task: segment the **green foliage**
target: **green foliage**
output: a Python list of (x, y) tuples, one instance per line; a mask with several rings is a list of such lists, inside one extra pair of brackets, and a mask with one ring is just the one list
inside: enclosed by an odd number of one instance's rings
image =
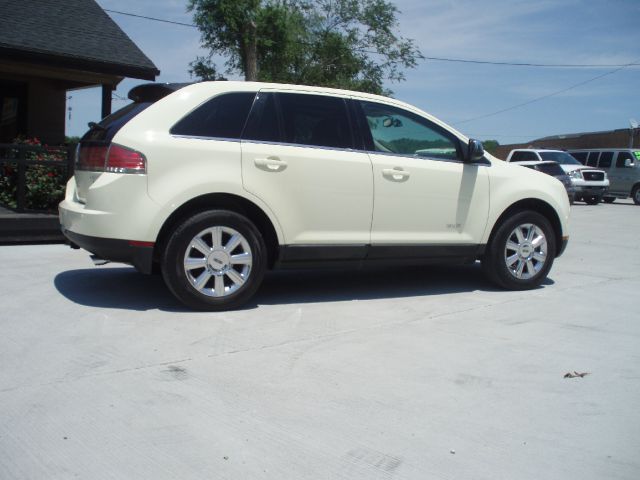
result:
[[(33, 164), (26, 166), (25, 177), (25, 192), (26, 208), (32, 210), (55, 211), (59, 202), (64, 198), (66, 183), (66, 151), (42, 145), (37, 138), (32, 139), (18, 138), (11, 143), (31, 146), (25, 153), (24, 159), (34, 161), (59, 161), (62, 165), (54, 166)], [(17, 208), (18, 166), (17, 162), (8, 161), (0, 166), (0, 204), (10, 208)], [(18, 149), (8, 147), (2, 152), (2, 156), (10, 159), (19, 157)]]
[(245, 79), (325, 86), (388, 94), (383, 85), (385, 81), (398, 82), (404, 79), (403, 69), (415, 67), (422, 56), (413, 41), (396, 35), (398, 9), (386, 0), (246, 0), (189, 0), (188, 9), (194, 12), (194, 20), (201, 32), (203, 46), (210, 51), (209, 57), (198, 57), (191, 65), (191, 74), (203, 79), (218, 79), (220, 75), (213, 59), (213, 55), (222, 55), (226, 60), (226, 74), (244, 73)]
[(482, 142), (485, 150), (486, 151), (491, 154), (494, 154), (497, 148), (500, 144), (497, 140), (486, 140)]

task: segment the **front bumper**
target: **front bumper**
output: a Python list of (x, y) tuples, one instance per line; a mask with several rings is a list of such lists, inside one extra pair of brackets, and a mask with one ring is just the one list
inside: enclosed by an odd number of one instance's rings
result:
[(608, 186), (600, 186), (584, 185), (579, 186), (575, 186), (575, 196), (602, 196), (606, 194), (609, 190)]
[(146, 274), (152, 273), (153, 261), (154, 244), (150, 242), (141, 242), (126, 240), (94, 237), (80, 234), (71, 231), (63, 227), (62, 231), (65, 236), (71, 243), (84, 249), (102, 259), (115, 262), (120, 262), (132, 265), (140, 272)]

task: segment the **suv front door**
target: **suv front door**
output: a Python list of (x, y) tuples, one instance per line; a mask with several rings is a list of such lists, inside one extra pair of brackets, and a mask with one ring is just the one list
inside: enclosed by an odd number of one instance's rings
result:
[[(456, 136), (441, 127), (414, 113), (394, 106), (366, 101), (358, 101), (366, 141), (373, 166), (374, 186), (374, 207), (371, 238), (372, 246), (392, 245), (417, 246), (416, 255), (430, 256), (428, 247), (454, 246), (470, 246), (480, 244), (487, 223), (489, 207), (489, 184), (486, 166), (462, 162), (462, 146)], [(441, 255), (442, 251), (438, 252), (434, 249), (433, 254)], [(407, 250), (408, 257), (413, 255)]]
[(329, 246), (329, 250), (319, 253), (308, 252), (313, 255), (336, 258), (364, 256), (366, 245), (370, 243), (370, 232), (373, 203), (373, 185), (371, 161), (366, 153), (354, 150), (353, 131), (345, 97), (263, 90), (258, 94), (243, 135), (242, 144), (242, 175), (244, 188), (261, 199), (275, 213), (284, 234), (286, 244), (311, 247)]

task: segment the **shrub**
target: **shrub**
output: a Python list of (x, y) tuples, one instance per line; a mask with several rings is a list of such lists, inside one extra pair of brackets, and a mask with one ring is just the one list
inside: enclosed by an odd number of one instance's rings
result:
[[(53, 161), (60, 162), (60, 166), (54, 165), (27, 165), (25, 173), (25, 208), (29, 210), (56, 211), (58, 203), (64, 198), (65, 187), (67, 178), (67, 156), (66, 149), (62, 147), (51, 147), (44, 145), (36, 138), (29, 138), (19, 137), (11, 143), (33, 147), (24, 152), (24, 159), (35, 161)], [(4, 148), (0, 155), (5, 160), (0, 167), (0, 204), (12, 208), (17, 208), (18, 163), (10, 161), (19, 158), (19, 149), (9, 146)]]

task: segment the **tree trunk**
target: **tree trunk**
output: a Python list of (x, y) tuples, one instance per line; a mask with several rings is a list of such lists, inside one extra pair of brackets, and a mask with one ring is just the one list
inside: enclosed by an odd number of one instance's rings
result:
[(245, 81), (257, 81), (258, 77), (257, 54), (257, 27), (255, 22), (251, 21), (248, 25), (245, 31), (244, 48), (244, 65)]

